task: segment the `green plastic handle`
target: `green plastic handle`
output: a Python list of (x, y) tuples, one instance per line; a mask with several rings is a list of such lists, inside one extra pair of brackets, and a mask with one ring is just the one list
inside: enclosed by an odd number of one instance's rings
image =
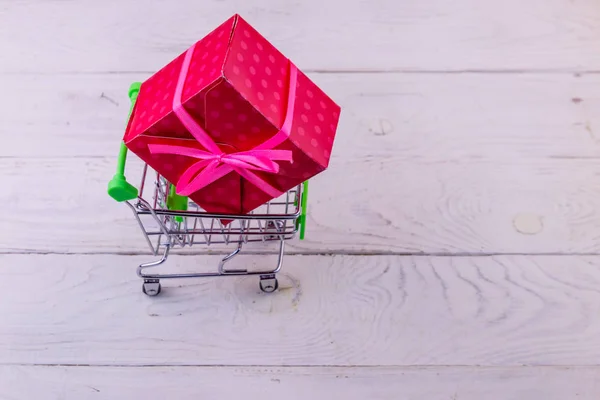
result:
[[(121, 142), (119, 154), (117, 162), (117, 168), (116, 173), (108, 184), (108, 189), (107, 191), (110, 197), (119, 202), (135, 199), (138, 195), (138, 191), (136, 187), (128, 183), (125, 176), (125, 169), (127, 154), (128, 150), (124, 142)], [(128, 116), (129, 119), (138, 96), (141, 85), (141, 82), (135, 82), (130, 86), (128, 94), (131, 101), (131, 104)]]
[(305, 235), (306, 223), (307, 204), (308, 190), (308, 181), (303, 182), (303, 187), (301, 199), (301, 205), (300, 228), (300, 240), (304, 240)]
[[(169, 193), (167, 197), (167, 207), (169, 210), (182, 211), (186, 211), (188, 208), (188, 197), (182, 196), (176, 194), (176, 187), (170, 183), (170, 188)], [(175, 219), (178, 222), (183, 222), (183, 217), (179, 216), (176, 216)]]

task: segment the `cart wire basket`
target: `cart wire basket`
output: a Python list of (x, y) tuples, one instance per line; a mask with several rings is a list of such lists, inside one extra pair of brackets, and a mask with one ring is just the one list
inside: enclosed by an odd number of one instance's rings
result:
[[(142, 292), (150, 296), (157, 296), (161, 291), (160, 279), (216, 277), (222, 276), (259, 275), (259, 288), (266, 293), (275, 292), (279, 288), (276, 275), (282, 267), (286, 240), (292, 239), (299, 233), (300, 240), (304, 238), (307, 206), (308, 182), (299, 185), (248, 214), (218, 214), (206, 212), (194, 202), (185, 197), (176, 194), (174, 185), (144, 163), (139, 187), (132, 185), (125, 179), (125, 167), (127, 155), (127, 147), (121, 142), (116, 173), (108, 185), (108, 194), (118, 202), (124, 202), (132, 211), (143, 233), (152, 254), (159, 259), (139, 265), (136, 274), (143, 279)], [(171, 251), (193, 246), (208, 246), (217, 244), (224, 245), (231, 250), (221, 259), (216, 270), (209, 272), (185, 273), (152, 273), (147, 270), (165, 263)], [(254, 242), (278, 242), (277, 263), (272, 269), (256, 270), (227, 268), (226, 264), (241, 252), (244, 245)], [(140, 82), (135, 82), (130, 86), (129, 95), (131, 102), (130, 115), (140, 89)], [(231, 221), (224, 225), (223, 220)]]

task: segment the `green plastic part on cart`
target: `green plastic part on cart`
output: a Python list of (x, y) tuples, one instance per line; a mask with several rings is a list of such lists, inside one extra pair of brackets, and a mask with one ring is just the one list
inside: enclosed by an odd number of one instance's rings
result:
[(300, 240), (304, 240), (305, 235), (306, 223), (307, 204), (308, 190), (308, 181), (303, 182), (303, 187), (301, 199), (301, 214), (299, 218), (300, 228)]
[[(170, 189), (169, 194), (167, 197), (167, 207), (169, 210), (186, 211), (188, 207), (188, 197), (176, 194), (175, 187), (174, 185), (170, 185)], [(183, 217), (179, 216), (175, 217), (176, 222), (183, 222)]]
[(188, 206), (188, 197), (176, 194), (175, 187), (174, 185), (170, 185), (170, 192), (167, 199), (167, 206), (169, 210), (173, 210), (186, 211)]
[[(117, 169), (116, 173), (108, 184), (108, 189), (107, 191), (110, 197), (119, 202), (135, 199), (138, 195), (138, 191), (136, 187), (127, 182), (124, 172), (125, 172), (125, 167), (127, 155), (127, 148), (124, 142), (121, 142), (117, 165)], [(129, 116), (130, 117), (141, 86), (141, 82), (136, 82), (130, 85), (128, 94), (131, 101)]]

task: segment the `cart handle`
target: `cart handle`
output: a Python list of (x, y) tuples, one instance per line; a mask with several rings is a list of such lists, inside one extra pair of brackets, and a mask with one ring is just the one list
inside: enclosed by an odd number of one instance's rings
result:
[[(124, 142), (121, 142), (117, 165), (116, 173), (108, 184), (108, 189), (107, 191), (110, 197), (119, 202), (135, 199), (138, 195), (138, 191), (136, 187), (127, 182), (125, 175), (125, 169), (127, 154), (127, 148)], [(141, 82), (135, 82), (131, 84), (128, 94), (131, 101), (131, 104), (128, 116), (129, 119), (138, 96), (141, 85)]]

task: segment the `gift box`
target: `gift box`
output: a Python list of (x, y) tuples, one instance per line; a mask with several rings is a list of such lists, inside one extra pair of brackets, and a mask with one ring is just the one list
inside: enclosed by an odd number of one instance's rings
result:
[(329, 162), (341, 108), (291, 62), (239, 15), (235, 15), (188, 49), (142, 84), (124, 136), (126, 146), (176, 187), (177, 194), (188, 196), (208, 212), (232, 214), (247, 213), (326, 169)]

